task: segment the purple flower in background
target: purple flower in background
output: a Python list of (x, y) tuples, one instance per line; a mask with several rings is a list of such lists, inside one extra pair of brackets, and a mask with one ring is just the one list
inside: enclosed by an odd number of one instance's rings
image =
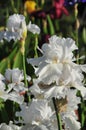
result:
[(64, 5), (67, 5), (65, 6), (69, 5), (73, 5), (79, 1), (77, 0), (65, 0)]
[(83, 3), (86, 2), (86, 0), (78, 0), (78, 1)]
[(74, 5), (76, 3), (82, 2), (82, 3), (86, 2), (86, 0), (65, 0), (64, 5), (67, 5), (65, 6), (70, 5)]

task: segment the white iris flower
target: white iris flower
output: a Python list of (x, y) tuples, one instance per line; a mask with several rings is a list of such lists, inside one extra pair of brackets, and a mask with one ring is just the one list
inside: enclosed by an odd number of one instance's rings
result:
[(81, 126), (79, 121), (78, 120), (78, 114), (76, 114), (76, 111), (78, 111), (78, 104), (82, 103), (80, 101), (80, 97), (77, 97), (76, 95), (77, 91), (75, 90), (70, 90), (67, 92), (66, 101), (67, 99), (67, 104), (65, 105), (66, 107), (65, 108), (67, 109), (64, 109), (64, 107), (62, 105), (63, 109), (60, 110), (64, 110), (60, 112), (63, 123), (66, 130), (70, 130), (68, 129), (73, 130), (71, 129), (76, 130), (80, 130)]
[[(40, 77), (38, 78), (46, 84), (51, 84), (53, 82), (58, 82), (59, 79), (62, 73), (64, 64), (72, 64), (72, 62), (74, 59), (73, 53), (72, 51), (77, 49), (77, 46), (76, 46), (74, 41), (73, 40), (69, 38), (65, 39), (66, 38), (60, 38), (55, 35), (50, 38), (49, 39), (49, 44), (46, 43), (42, 45), (43, 56), (38, 58), (30, 59), (27, 60), (29, 64), (30, 63), (34, 66), (36, 75)], [(36, 66), (38, 67), (35, 67)]]
[(19, 40), (23, 38), (26, 38), (27, 33), (27, 29), (28, 30), (34, 34), (39, 34), (40, 33), (40, 29), (37, 25), (33, 24), (32, 25), (30, 20), (30, 22), (27, 26), (26, 24), (25, 17), (23, 15), (19, 14), (14, 14), (10, 16), (9, 17), (7, 21), (7, 24), (6, 31), (1, 31), (0, 34), (0, 41), (2, 41), (4, 39), (8, 41), (9, 43), (13, 38), (14, 41)]
[[(38, 84), (39, 89), (38, 89), (40, 92), (47, 91), (47, 94), (44, 95), (47, 95), (49, 98), (49, 94), (52, 98), (53, 95), (55, 98), (57, 94), (58, 96), (58, 91), (62, 92), (64, 89), (64, 87), (70, 88), (73, 87), (81, 91), (82, 96), (85, 97), (86, 97), (86, 89), (83, 84), (82, 82), (84, 77), (82, 73), (83, 71), (86, 72), (86, 65), (79, 65), (73, 62), (76, 60), (73, 53), (74, 49), (75, 50), (79, 48), (75, 45), (75, 41), (74, 41), (70, 38), (61, 38), (54, 35), (53, 37), (52, 35), (50, 39), (49, 37), (49, 44), (47, 43), (43, 44), (42, 49), (43, 56), (39, 57), (40, 58), (35, 58), (27, 59), (28, 64), (29, 63), (34, 67), (36, 76), (38, 77), (37, 79), (39, 83), (38, 83), (39, 85), (41, 81), (43, 84), (41, 88), (42, 88), (40, 91), (40, 87)], [(43, 86), (46, 89), (44, 90), (43, 91)], [(38, 91), (35, 88), (36, 92)], [(36, 86), (37, 88), (37, 83)], [(33, 91), (35, 92), (34, 89)]]
[[(24, 104), (25, 105), (21, 105), (21, 110), (20, 112), (16, 112), (16, 116), (21, 117), (23, 118), (21, 119), (23, 120), (19, 121), (23, 123), (27, 125), (24, 127), (28, 127), (29, 130), (30, 126), (33, 128), (36, 127), (40, 128), (40, 130), (41, 130), (42, 127), (46, 128), (46, 130), (53, 130), (55, 128), (55, 126), (53, 126), (53, 124), (54, 124), (54, 120), (56, 120), (56, 118), (53, 111), (52, 110), (50, 106), (49, 106), (47, 101), (46, 100), (42, 100), (34, 99), (28, 106)], [(52, 125), (53, 127), (53, 129), (49, 129), (48, 127), (52, 127)], [(56, 127), (57, 128), (57, 125)]]
[(7, 91), (11, 91), (12, 89), (16, 91), (17, 92), (27, 91), (29, 89), (25, 88), (25, 87), (23, 82), (22, 82), (24, 79), (23, 71), (22, 71), (17, 68), (13, 69), (7, 69), (5, 73), (5, 77), (6, 81), (8, 84), (9, 90)]
[[(22, 71), (17, 68), (13, 69), (6, 69), (5, 76), (4, 76), (0, 74), (0, 97), (5, 100), (9, 99), (10, 100), (11, 100), (20, 104), (22, 104), (24, 100), (24, 96), (22, 95), (24, 95), (27, 90), (28, 92), (28, 88), (26, 88), (25, 84), (23, 82), (24, 78), (23, 71)], [(30, 76), (27, 76), (27, 80), (30, 81)], [(6, 86), (7, 84), (7, 88)]]
[(0, 128), (0, 130), (21, 130), (21, 127), (18, 126), (14, 124), (13, 123), (11, 120), (8, 126), (6, 123), (1, 123)]

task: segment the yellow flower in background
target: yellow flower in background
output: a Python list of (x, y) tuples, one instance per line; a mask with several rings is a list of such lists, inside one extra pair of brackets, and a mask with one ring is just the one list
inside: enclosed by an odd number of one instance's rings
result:
[(24, 5), (25, 9), (28, 13), (30, 13), (34, 11), (35, 11), (36, 7), (36, 3), (37, 2), (33, 1), (29, 0), (31, 1), (27, 0)]

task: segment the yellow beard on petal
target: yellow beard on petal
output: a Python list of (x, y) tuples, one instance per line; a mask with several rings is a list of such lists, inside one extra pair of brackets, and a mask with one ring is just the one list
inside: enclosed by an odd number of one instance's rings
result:
[(62, 112), (66, 112), (67, 108), (67, 100), (66, 96), (63, 100), (63, 98), (59, 99), (56, 99), (56, 103), (58, 111), (61, 113)]

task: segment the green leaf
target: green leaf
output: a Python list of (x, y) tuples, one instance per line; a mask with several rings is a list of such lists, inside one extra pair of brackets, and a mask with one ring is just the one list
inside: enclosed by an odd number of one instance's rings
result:
[(81, 122), (82, 128), (84, 126), (85, 120), (86, 116), (85, 118), (85, 113), (83, 112), (81, 116), (81, 120), (82, 118)]
[(18, 66), (19, 69), (23, 69), (23, 56), (20, 50), (19, 50), (16, 55), (15, 59), (14, 60), (13, 68), (17, 68)]
[(13, 58), (17, 52), (18, 51), (18, 47), (15, 47), (11, 54), (8, 56), (10, 60), (13, 60)]
[(53, 23), (49, 15), (47, 15), (47, 19), (49, 26), (50, 35), (56, 34), (55, 33), (55, 31)]
[(82, 34), (83, 40), (86, 44), (86, 28), (84, 26)]
[(1, 101), (3, 100), (1, 98), (0, 101), (0, 118), (2, 121), (3, 122), (8, 123), (9, 121), (8, 113), (7, 112), (5, 107), (5, 103)]
[(10, 67), (12, 62), (13, 62), (14, 57), (17, 51), (17, 47), (15, 48), (14, 49), (9, 56), (3, 59), (0, 63), (0, 73), (4, 74), (5, 70), (9, 67)]
[(8, 58), (4, 59), (0, 62), (0, 73), (4, 74), (6, 67), (7, 69), (8, 63), (7, 59)]

